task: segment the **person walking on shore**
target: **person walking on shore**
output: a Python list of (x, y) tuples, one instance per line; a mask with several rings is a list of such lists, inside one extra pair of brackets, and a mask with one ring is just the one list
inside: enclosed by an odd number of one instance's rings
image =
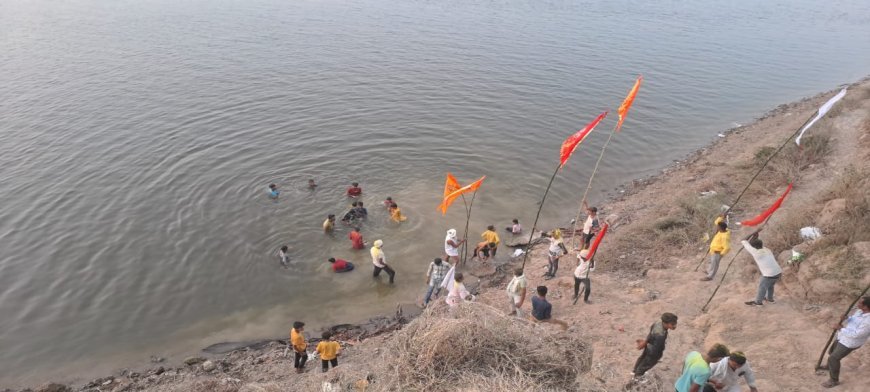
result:
[(303, 373), (305, 364), (308, 358), (307, 349), (307, 344), (304, 335), (304, 323), (299, 321), (293, 322), (293, 327), (290, 332), (290, 343), (294, 351), (294, 367), (297, 373)]
[(492, 258), (495, 258), (496, 252), (498, 247), (500, 243), (500, 239), (493, 225), (489, 225), (486, 230), (481, 235), (482, 240), (488, 243), (495, 243), (496, 247), (491, 249), (490, 253)]
[(426, 275), (426, 282), (428, 286), (423, 302), (424, 309), (428, 304), (433, 294), (436, 298), (441, 291), (441, 287), (445, 276), (450, 267), (449, 264), (443, 262), (441, 258), (435, 258), (429, 265)]
[(352, 249), (365, 249), (366, 244), (360, 231), (360, 227), (355, 227), (349, 234), (349, 238), (352, 244)]
[(721, 344), (716, 344), (704, 355), (696, 351), (690, 352), (686, 357), (681, 375), (674, 385), (677, 392), (701, 392), (703, 387), (707, 384), (711, 373), (709, 363), (716, 362), (729, 355), (729, 351), (727, 347)]
[(559, 266), (559, 260), (562, 254), (567, 254), (567, 249), (564, 244), (561, 231), (558, 229), (554, 229), (550, 235), (550, 244), (548, 250), (548, 269), (544, 276), (547, 280), (554, 278)]
[(518, 317), (522, 317), (521, 308), (526, 298), (527, 292), (527, 286), (528, 284), (522, 268), (516, 268), (514, 271), (514, 275), (512, 279), (508, 284), (506, 290), (510, 303), (510, 310), (508, 315), (515, 315)]
[(583, 202), (583, 207), (587, 213), (587, 218), (584, 223), (582, 231), (583, 244), (582, 249), (587, 249), (590, 247), (591, 241), (600, 229), (600, 223), (597, 214), (598, 210), (597, 207), (589, 207), (585, 199)]
[(329, 214), (326, 220), (324, 221), (322, 226), (325, 233), (330, 233), (334, 231), (335, 219), (336, 219), (334, 214)]
[(827, 365), (821, 368), (829, 371), (829, 379), (821, 385), (826, 388), (831, 388), (839, 385), (840, 361), (853, 351), (863, 346), (867, 341), (870, 336), (870, 296), (865, 296), (857, 304), (858, 309), (849, 318), (843, 317), (839, 323), (834, 324), (833, 329), (838, 330), (836, 342), (830, 347)]
[(578, 265), (575, 269), (573, 274), (574, 278), (574, 290), (573, 303), (576, 304), (579, 298), (579, 290), (581, 282), (584, 286), (584, 303), (588, 304), (590, 303), (589, 298), (591, 291), (591, 281), (589, 277), (590, 272), (594, 270), (594, 263), (587, 259), (589, 251), (588, 249), (583, 249), (578, 254)]
[(715, 276), (718, 270), (719, 264), (722, 257), (730, 251), (730, 232), (724, 218), (725, 218), (725, 214), (723, 213), (715, 220), (714, 225), (716, 225), (718, 232), (714, 235), (709, 248), (710, 258), (706, 276), (700, 280), (703, 281), (711, 281)]
[(454, 265), (458, 262), (459, 258), (459, 246), (466, 241), (464, 240), (456, 240), (457, 233), (455, 229), (448, 229), (445, 239), (445, 258), (447, 262)]
[(389, 283), (393, 285), (394, 281), (395, 271), (386, 263), (384, 251), (382, 251), (383, 241), (381, 240), (376, 240), (373, 245), (370, 251), (374, 268), (373, 273), (373, 278), (378, 278), (382, 270), (386, 272), (389, 276)]
[(762, 240), (758, 238), (760, 229), (744, 239), (741, 243), (746, 251), (752, 256), (761, 274), (757, 294), (754, 300), (746, 302), (747, 305), (762, 305), (764, 299), (770, 303), (774, 303), (774, 286), (780, 278), (782, 274), (782, 270), (778, 263), (772, 251), (764, 247)]
[(340, 344), (333, 340), (332, 332), (326, 331), (322, 333), (322, 340), (316, 345), (315, 351), (320, 354), (322, 367), (322, 372), (327, 373), (330, 363), (334, 369), (338, 364), (337, 358), (341, 350)]
[(704, 386), (703, 392), (742, 392), (739, 381), (742, 376), (750, 388), (750, 392), (758, 392), (755, 381), (755, 376), (753, 371), (750, 366), (744, 353), (738, 351), (736, 352), (731, 352), (729, 356), (724, 358), (717, 362), (711, 364), (711, 374), (707, 385)]
[(643, 350), (636, 362), (633, 371), (635, 380), (641, 377), (648, 371), (656, 365), (662, 357), (664, 352), (668, 335), (668, 331), (676, 329), (678, 317), (674, 314), (670, 313), (663, 313), (659, 321), (653, 323), (646, 338), (637, 340), (637, 349)]

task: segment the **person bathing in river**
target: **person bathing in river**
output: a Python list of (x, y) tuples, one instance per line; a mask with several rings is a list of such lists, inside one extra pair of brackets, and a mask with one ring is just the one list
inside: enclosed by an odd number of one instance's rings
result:
[(351, 240), (353, 249), (365, 249), (366, 244), (360, 231), (360, 227), (355, 227), (349, 234), (349, 239)]
[(362, 194), (362, 190), (358, 183), (357, 182), (353, 182), (349, 188), (347, 189), (346, 193), (348, 197), (356, 198), (360, 196)]
[(288, 252), (289, 252), (289, 248), (286, 244), (279, 249), (278, 256), (280, 261), (283, 266), (285, 266), (289, 265), (290, 259)]
[(389, 209), (389, 211), (391, 218), (394, 222), (400, 223), (406, 220), (407, 219), (402, 213), (400, 209), (396, 203), (392, 203)]
[(491, 248), (490, 252), (492, 258), (495, 258), (497, 248), (500, 243), (500, 239), (498, 235), (495, 230), (493, 225), (489, 225), (486, 230), (481, 234), (481, 238), (485, 241), (489, 243), (496, 243), (496, 248)]
[(342, 259), (329, 258), (328, 260), (331, 264), (331, 269), (332, 267), (333, 272), (337, 273), (348, 272), (353, 270), (355, 265)]
[(392, 205), (394, 202), (391, 196), (388, 196), (383, 202), (384, 207), (388, 209), (390, 209)]
[(276, 198), (279, 196), (280, 192), (278, 189), (276, 184), (272, 183), (268, 187), (269, 196), (272, 198)]
[(505, 228), (506, 231), (514, 235), (518, 235), (522, 233), (522, 227), (519, 222), (516, 218), (512, 220), (512, 226), (508, 227)]
[(346, 225), (350, 225), (354, 223), (360, 217), (357, 215), (359, 202), (354, 201), (351, 206), (351, 207), (342, 218), (342, 222)]
[(309, 179), (308, 182), (308, 189), (312, 190), (316, 189), (317, 185), (314, 179)]
[(325, 233), (330, 233), (334, 231), (335, 218), (335, 214), (329, 214), (327, 218), (323, 223), (323, 229)]
[(356, 203), (357, 205), (354, 209), (356, 218), (359, 219), (363, 220), (367, 219), (367, 210), (364, 206), (364, 205), (363, 201), (360, 201)]
[(458, 240), (456, 236), (457, 234), (455, 229), (449, 229), (445, 238), (445, 260), (449, 263), (454, 265), (458, 262), (459, 258), (459, 246), (466, 241), (464, 240)]

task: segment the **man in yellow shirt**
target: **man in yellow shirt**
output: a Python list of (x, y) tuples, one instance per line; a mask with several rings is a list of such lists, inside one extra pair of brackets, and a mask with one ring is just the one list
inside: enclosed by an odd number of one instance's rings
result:
[(327, 331), (322, 333), (322, 339), (316, 347), (316, 352), (320, 354), (322, 365), (322, 372), (327, 372), (331, 362), (333, 369), (338, 365), (337, 358), (341, 349), (340, 344), (332, 339), (332, 333)]
[(304, 373), (304, 367), (308, 357), (307, 350), (307, 344), (303, 333), (304, 327), (304, 323), (299, 321), (293, 322), (293, 327), (290, 332), (290, 343), (293, 348), (295, 356), (294, 357), (294, 367), (297, 373)]
[(500, 239), (498, 235), (495, 230), (493, 225), (489, 225), (486, 230), (481, 234), (481, 238), (487, 243), (495, 243), (496, 247), (490, 249), (490, 255), (493, 259), (496, 254), (497, 248), (500, 243)]
[(725, 215), (724, 213), (716, 219), (714, 224), (716, 225), (718, 230), (710, 244), (709, 253), (711, 255), (707, 270), (707, 275), (700, 280), (704, 281), (710, 281), (716, 275), (720, 261), (723, 255), (727, 254), (730, 249), (730, 232), (724, 219)]

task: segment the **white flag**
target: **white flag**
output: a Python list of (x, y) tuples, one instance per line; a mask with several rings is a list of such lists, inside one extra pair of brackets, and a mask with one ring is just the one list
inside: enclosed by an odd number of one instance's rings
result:
[(796, 144), (800, 147), (800, 141), (804, 133), (818, 120), (829, 112), (833, 105), (845, 96), (847, 90), (845, 88), (819, 108), (817, 115), (800, 130), (799, 134), (795, 140)]

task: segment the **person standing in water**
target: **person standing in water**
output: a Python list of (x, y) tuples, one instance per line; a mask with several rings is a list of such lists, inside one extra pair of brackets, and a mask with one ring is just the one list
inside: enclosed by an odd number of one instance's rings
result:
[(373, 278), (378, 278), (382, 270), (386, 272), (389, 276), (389, 283), (392, 284), (394, 283), (395, 272), (386, 262), (384, 253), (382, 249), (383, 245), (383, 240), (376, 240), (373, 245), (370, 251), (374, 268), (373, 273)]
[(505, 228), (506, 231), (514, 235), (518, 235), (522, 233), (522, 227), (519, 222), (520, 221), (516, 218), (512, 220), (512, 226), (508, 227)]
[(360, 196), (362, 194), (362, 190), (358, 183), (357, 182), (353, 182), (349, 188), (347, 189), (346, 193), (348, 197), (356, 198)]
[(285, 266), (289, 265), (290, 259), (288, 252), (289, 252), (289, 248), (286, 244), (279, 249), (278, 256), (280, 261), (283, 266)]
[(279, 196), (280, 192), (278, 189), (276, 184), (272, 183), (273, 184), (270, 184), (268, 188), (269, 196), (272, 198), (276, 198)]
[(389, 209), (389, 212), (392, 220), (397, 223), (401, 223), (407, 219), (402, 213), (400, 209), (396, 203), (392, 203)]
[(322, 226), (325, 233), (330, 233), (334, 231), (335, 218), (335, 214), (329, 214), (326, 220), (324, 221)]
[(309, 190), (313, 190), (316, 189), (317, 185), (314, 179), (309, 179), (308, 182), (308, 188)]
[(349, 238), (352, 243), (352, 249), (365, 249), (366, 244), (360, 231), (360, 227), (355, 227), (349, 234)]

